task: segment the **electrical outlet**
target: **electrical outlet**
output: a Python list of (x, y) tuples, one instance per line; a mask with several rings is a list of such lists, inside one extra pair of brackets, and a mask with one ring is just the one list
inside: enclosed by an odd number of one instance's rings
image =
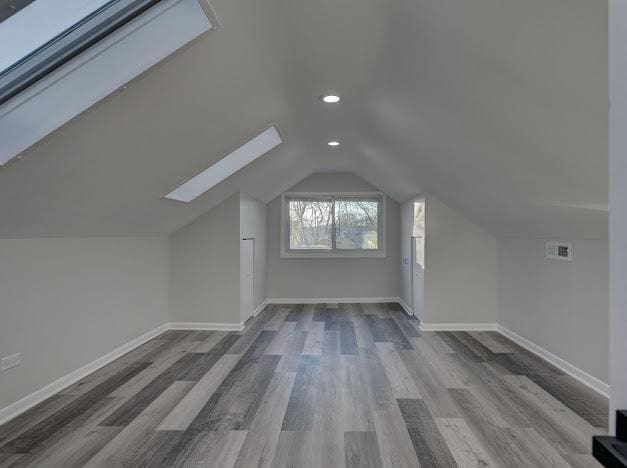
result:
[(21, 363), (21, 356), (20, 352), (15, 354), (11, 355), (1, 359), (0, 362), (0, 371), (4, 371), (17, 366)]

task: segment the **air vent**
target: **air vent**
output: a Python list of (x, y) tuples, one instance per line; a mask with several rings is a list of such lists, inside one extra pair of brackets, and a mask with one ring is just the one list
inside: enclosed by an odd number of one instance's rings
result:
[(545, 247), (545, 257), (548, 259), (557, 260), (561, 260), (572, 261), (572, 246), (570, 242), (556, 241), (547, 241)]

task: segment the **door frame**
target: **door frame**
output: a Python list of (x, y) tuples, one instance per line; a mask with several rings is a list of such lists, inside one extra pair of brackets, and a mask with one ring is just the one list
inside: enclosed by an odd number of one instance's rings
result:
[[(254, 316), (255, 308), (254, 300), (255, 280), (255, 270), (256, 264), (255, 260), (256, 248), (256, 237), (246, 237), (241, 239), (241, 246), (244, 241), (252, 241), (252, 290), (251, 292), (252, 296), (250, 306), (250, 311), (246, 311), (242, 310), (244, 305), (244, 295), (243, 286), (245, 278), (244, 279), (243, 274), (240, 279), (240, 313), (244, 321)], [(243, 255), (240, 264), (240, 268), (242, 267), (243, 263)], [(243, 247), (240, 252), (243, 253)]]

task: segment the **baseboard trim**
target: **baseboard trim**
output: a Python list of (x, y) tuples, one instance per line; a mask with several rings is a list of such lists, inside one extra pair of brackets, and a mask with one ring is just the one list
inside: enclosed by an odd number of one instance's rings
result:
[(545, 360), (598, 393), (609, 398), (609, 385), (606, 383), (561, 358), (542, 347), (523, 337), (501, 325), (497, 325), (497, 331), (508, 338)]
[(397, 298), (397, 301), (405, 311), (408, 315), (414, 316), (414, 314), (413, 310), (408, 304), (404, 302), (402, 298), (398, 297), (400, 298)]
[[(212, 323), (170, 322), (162, 325), (119, 347), (97, 359), (64, 376), (4, 408), (0, 409), (0, 425), (5, 423), (25, 412), (46, 399), (52, 396), (164, 332), (170, 329), (177, 330), (200, 330), (241, 331), (245, 328), (243, 323)], [(421, 331), (497, 331), (526, 349), (542, 358), (603, 396), (608, 397), (609, 393), (609, 385), (516, 333), (496, 323), (420, 323)], [(407, 310), (406, 306), (400, 298), (323, 298), (301, 299), (269, 299), (260, 305), (255, 311), (256, 316), (267, 304), (310, 303), (349, 303), (353, 302), (376, 303), (398, 303)]]
[(264, 300), (253, 312), (253, 317), (257, 316), (268, 304), (268, 300)]
[(52, 396), (129, 352), (169, 329), (166, 323), (121, 346), (72, 372), (41, 388), (4, 408), (0, 409), (0, 425), (5, 423), (25, 412), (46, 399)]
[(210, 323), (178, 322), (170, 322), (168, 328), (172, 330), (204, 330), (227, 331), (242, 331), (245, 327), (244, 323)]
[(205, 330), (228, 331), (241, 331), (245, 328), (243, 323), (203, 323), (181, 322), (165, 323), (154, 329), (104, 355), (72, 372), (41, 388), (4, 408), (0, 408), (0, 425), (6, 423), (50, 397), (56, 394), (127, 353), (140, 346), (168, 330)]
[(609, 385), (540, 346), (497, 323), (420, 323), (420, 329), (425, 332), (432, 331), (496, 331), (553, 365), (593, 390), (603, 396), (608, 397), (609, 393)]
[(427, 323), (421, 322), (420, 327), (421, 330), (426, 332), (431, 331), (497, 331), (497, 323)]
[(267, 298), (267, 304), (304, 304), (327, 303), (400, 303), (400, 298), (396, 297), (359, 297), (355, 298)]

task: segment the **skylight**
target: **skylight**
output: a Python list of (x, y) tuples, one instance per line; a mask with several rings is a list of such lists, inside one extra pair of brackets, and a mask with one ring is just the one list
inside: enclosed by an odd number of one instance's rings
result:
[(276, 128), (272, 126), (220, 160), (205, 170), (190, 179), (166, 195), (165, 198), (183, 202), (190, 202), (239, 170), (249, 164), (280, 144), (282, 140)]
[(107, 0), (65, 0), (61, 3), (57, 0), (38, 0), (31, 3), (21, 10), (4, 21), (0, 30), (0, 43), (8, 47), (2, 47), (2, 54), (0, 54), (0, 72), (4, 70), (18, 62), (52, 39), (65, 31), (83, 19), (108, 2)]
[(0, 22), (0, 167), (36, 142), (151, 67), (201, 34), (217, 28), (219, 24), (207, 0), (35, 0)]

